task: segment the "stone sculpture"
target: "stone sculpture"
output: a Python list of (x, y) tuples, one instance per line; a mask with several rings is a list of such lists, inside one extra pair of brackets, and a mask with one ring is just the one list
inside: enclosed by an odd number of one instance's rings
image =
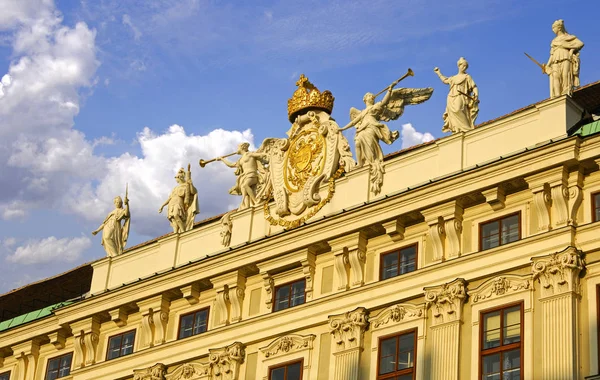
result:
[(198, 193), (192, 182), (190, 165), (188, 164), (187, 174), (183, 168), (180, 168), (175, 178), (178, 184), (172, 191), (167, 200), (160, 206), (159, 213), (162, 213), (165, 206), (168, 206), (167, 218), (171, 224), (174, 233), (179, 233), (191, 230), (193, 227), (195, 215), (199, 213), (198, 200)]
[[(393, 89), (399, 82), (408, 76), (414, 76), (413, 72), (409, 69), (408, 73), (377, 94), (367, 93), (362, 97), (366, 107), (361, 111), (353, 107), (350, 110), (350, 121), (341, 131), (345, 130), (351, 127), (356, 127), (355, 143), (358, 167), (369, 164), (371, 176), (371, 190), (376, 196), (381, 190), (384, 172), (383, 163), (383, 152), (379, 143), (381, 141), (391, 145), (398, 137), (399, 131), (391, 131), (387, 126), (379, 121), (387, 121), (396, 120), (404, 113), (404, 106), (422, 103), (430, 98), (433, 92), (431, 88), (414, 89), (408, 88)], [(380, 102), (375, 102), (376, 96), (387, 90), (386, 94)]]
[[(101, 225), (91, 234), (95, 235), (102, 230), (102, 239), (101, 243), (106, 251), (108, 257), (114, 257), (122, 254), (127, 242), (130, 226), (130, 215), (128, 193), (127, 188), (124, 201), (120, 196), (115, 197), (113, 201), (116, 208), (108, 214)], [(124, 223), (120, 224), (122, 220)]]
[(233, 212), (231, 211), (225, 214), (224, 214), (220, 221), (221, 226), (221, 230), (220, 235), (222, 239), (222, 244), (225, 248), (230, 246), (232, 230), (233, 228), (233, 224), (231, 220), (231, 215)]
[(552, 24), (552, 29), (556, 36), (551, 43), (550, 56), (546, 64), (542, 65), (542, 69), (545, 74), (549, 75), (551, 97), (555, 97), (563, 95), (572, 95), (573, 88), (580, 86), (579, 74), (580, 70), (580, 51), (584, 46), (583, 42), (573, 35), (568, 34), (565, 28), (563, 20), (559, 19)]
[(479, 110), (479, 95), (477, 87), (471, 76), (466, 71), (468, 67), (468, 62), (462, 57), (457, 61), (458, 71), (456, 75), (449, 77), (444, 76), (437, 67), (433, 69), (443, 83), (448, 84), (450, 87), (447, 99), (447, 105), (443, 116), (444, 124), (442, 130), (444, 132), (464, 132), (473, 129)]

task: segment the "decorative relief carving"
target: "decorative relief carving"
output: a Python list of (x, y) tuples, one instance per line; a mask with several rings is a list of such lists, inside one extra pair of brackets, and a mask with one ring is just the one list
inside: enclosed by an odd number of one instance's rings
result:
[(314, 341), (316, 337), (314, 334), (303, 336), (295, 334), (291, 334), (276, 339), (266, 347), (260, 348), (261, 352), (264, 354), (265, 358), (268, 358), (305, 349), (312, 349)]
[(315, 260), (317, 260), (313, 252), (309, 252), (306, 259), (300, 261), (302, 265), (303, 274), (306, 280), (305, 291), (306, 300), (311, 300), (313, 297), (314, 278), (315, 274), (316, 266)]
[(583, 184), (583, 169), (579, 168), (578, 170), (569, 174), (569, 186), (567, 190), (568, 206), (568, 225), (577, 226), (577, 215), (578, 211), (583, 199), (583, 194), (582, 190)]
[(448, 249), (446, 253), (447, 258), (459, 257), (462, 253), (461, 248), (461, 236), (463, 228), (462, 226), (463, 222), (463, 210), (464, 209), (460, 208), (460, 212), (457, 212), (454, 217), (455, 218), (445, 219), (445, 224), (444, 229), (446, 233), (446, 237), (448, 244)]
[(142, 314), (141, 347), (151, 347), (163, 344), (166, 340), (166, 331), (168, 320), (169, 305), (170, 303), (168, 299), (162, 295), (138, 302), (139, 308)]
[(73, 368), (78, 369), (95, 363), (96, 354), (99, 337), (100, 322), (96, 316), (85, 320), (73, 323), (71, 327), (74, 337), (74, 348), (75, 354), (73, 360)]
[(425, 309), (423, 305), (416, 305), (405, 303), (391, 306), (385, 309), (375, 317), (370, 320), (371, 325), (374, 330), (390, 323), (398, 323), (407, 320), (423, 317)]
[(433, 287), (424, 287), (425, 293), (426, 308), (432, 307), (432, 311), (434, 324), (440, 324), (445, 322), (458, 321), (462, 318), (462, 307), (466, 298), (466, 282), (463, 278), (458, 278), (452, 282)]
[(221, 225), (221, 230), (220, 235), (222, 239), (222, 244), (225, 248), (230, 246), (232, 232), (233, 224), (231, 220), (231, 214), (234, 212), (228, 212), (222, 217), (220, 221)]
[(569, 292), (579, 293), (579, 274), (585, 265), (581, 252), (573, 247), (569, 247), (563, 251), (555, 253), (545, 256), (532, 258), (532, 265), (533, 279), (539, 281), (542, 286), (542, 297), (546, 297)]
[(347, 250), (343, 249), (342, 250), (334, 254), (334, 266), (336, 270), (338, 282), (338, 290), (348, 290), (348, 274), (350, 266)]
[(14, 368), (14, 373), (12, 373), (12, 378), (20, 380), (32, 379), (36, 378), (36, 371), (40, 345), (38, 340), (34, 339), (11, 347), (13, 355), (17, 362), (17, 364)]
[(334, 336), (334, 340), (336, 344), (336, 348), (338, 352), (346, 349), (357, 348), (362, 348), (364, 333), (369, 324), (368, 317), (369, 315), (367, 310), (363, 307), (359, 307), (354, 310), (340, 315), (330, 316), (329, 319), (330, 332)]
[(537, 232), (543, 232), (547, 231), (551, 228), (550, 221), (550, 206), (552, 197), (548, 186), (544, 185), (532, 190), (533, 192), (533, 200), (534, 210), (538, 221)]
[(273, 301), (274, 285), (274, 281), (272, 277), (267, 273), (266, 272), (262, 274), (264, 287), (265, 288), (266, 296), (265, 302), (268, 309), (272, 308)]
[(444, 244), (446, 235), (442, 217), (440, 217), (437, 222), (429, 225), (429, 235), (433, 244), (433, 261), (442, 261), (444, 258)]
[(171, 373), (166, 375), (166, 380), (238, 380), (240, 365), (244, 362), (245, 352), (245, 347), (241, 342), (236, 342), (228, 346), (217, 349), (209, 349), (209, 357), (207, 363), (193, 362), (183, 364), (175, 368)]
[(229, 320), (229, 306), (230, 304), (229, 289), (228, 285), (224, 285), (221, 289), (217, 291), (215, 301), (215, 305), (217, 317), (217, 321), (215, 322), (215, 326), (223, 326), (228, 324)]
[(148, 368), (134, 370), (133, 380), (165, 380), (165, 376), (167, 371), (167, 367), (162, 363), (158, 363), (153, 366)]
[(490, 298), (504, 295), (510, 292), (514, 292), (527, 289), (532, 289), (531, 284), (531, 276), (504, 275), (506, 276), (500, 276), (486, 281), (473, 290), (469, 290), (468, 293), (473, 303), (478, 303)]

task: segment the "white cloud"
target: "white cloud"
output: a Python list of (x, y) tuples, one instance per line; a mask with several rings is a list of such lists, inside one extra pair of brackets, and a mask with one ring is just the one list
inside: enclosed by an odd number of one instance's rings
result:
[(17, 248), (12, 255), (7, 256), (6, 260), (13, 263), (26, 265), (57, 262), (73, 262), (80, 258), (85, 250), (89, 249), (91, 245), (91, 241), (86, 237), (57, 239), (56, 237), (52, 236), (47, 238), (39, 240), (33, 240), (28, 242), (24, 245)]
[(401, 148), (404, 149), (412, 146), (431, 141), (435, 139), (433, 135), (429, 133), (422, 133), (415, 131), (417, 130), (410, 123), (402, 125), (401, 138), (402, 136), (402, 143)]
[(2, 241), (2, 245), (6, 248), (9, 248), (13, 247), (16, 243), (16, 238), (10, 237), (6, 238)]
[(142, 34), (139, 29), (135, 26), (131, 20), (131, 18), (128, 14), (124, 14), (122, 17), (122, 23), (130, 28), (134, 35), (134, 40), (139, 41), (142, 35)]

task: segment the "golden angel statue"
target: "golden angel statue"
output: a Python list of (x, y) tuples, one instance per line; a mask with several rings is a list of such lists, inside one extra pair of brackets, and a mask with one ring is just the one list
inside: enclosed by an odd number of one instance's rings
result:
[(556, 36), (551, 43), (550, 57), (545, 65), (542, 65), (542, 69), (545, 74), (549, 75), (550, 81), (551, 98), (567, 94), (572, 95), (573, 88), (580, 86), (579, 76), (580, 66), (580, 51), (585, 44), (575, 36), (568, 34), (565, 28), (563, 20), (556, 20), (552, 25), (552, 29)]
[(468, 62), (462, 57), (457, 61), (458, 71), (456, 75), (449, 77), (444, 76), (437, 67), (433, 69), (442, 82), (450, 86), (449, 92), (447, 98), (447, 105), (443, 116), (444, 124), (442, 130), (444, 132), (464, 132), (474, 128), (474, 124), (479, 112), (479, 94), (477, 86), (470, 75), (466, 71), (468, 67)]
[[(350, 121), (341, 131), (356, 126), (355, 144), (358, 167), (369, 164), (371, 173), (371, 191), (376, 195), (380, 193), (383, 182), (383, 152), (378, 141), (382, 141), (390, 145), (399, 137), (399, 132), (390, 130), (387, 125), (380, 121), (387, 121), (396, 120), (403, 114), (405, 105), (412, 105), (422, 103), (430, 98), (433, 92), (433, 88), (405, 88), (393, 89), (405, 77), (414, 75), (410, 68), (407, 74), (389, 86), (378, 94), (366, 93), (363, 98), (366, 107), (361, 111), (353, 107), (350, 110)], [(387, 90), (385, 95), (381, 101), (376, 102), (376, 96)]]
[(168, 206), (167, 217), (173, 229), (174, 233), (179, 233), (191, 230), (193, 227), (195, 215), (199, 213), (198, 200), (198, 193), (192, 182), (190, 163), (187, 172), (181, 167), (175, 177), (178, 184), (172, 191), (167, 200), (160, 206), (159, 213), (162, 213), (165, 206)]
[[(108, 257), (114, 257), (122, 254), (127, 242), (130, 228), (130, 218), (129, 201), (126, 190), (125, 198), (124, 200), (119, 196), (115, 197), (113, 201), (115, 209), (108, 214), (102, 224), (91, 234), (95, 235), (102, 230), (102, 239), (101, 243), (106, 251)], [(123, 220), (124, 224), (120, 224)]]

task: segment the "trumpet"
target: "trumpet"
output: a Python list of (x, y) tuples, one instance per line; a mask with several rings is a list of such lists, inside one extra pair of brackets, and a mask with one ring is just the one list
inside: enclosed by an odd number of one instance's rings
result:
[[(394, 82), (393, 82), (391, 86), (393, 87), (397, 85), (400, 82), (409, 76), (414, 76), (414, 73), (412, 69), (410, 68), (409, 67), (407, 73)], [(388, 89), (388, 87), (386, 87), (376, 94), (374, 96), (376, 97), (380, 95)]]
[(232, 153), (222, 156), (208, 160), (200, 159), (199, 162), (199, 166), (203, 168), (209, 163), (216, 161), (219, 158), (223, 158), (231, 156), (238, 154), (239, 153), (235, 152), (233, 153)]

